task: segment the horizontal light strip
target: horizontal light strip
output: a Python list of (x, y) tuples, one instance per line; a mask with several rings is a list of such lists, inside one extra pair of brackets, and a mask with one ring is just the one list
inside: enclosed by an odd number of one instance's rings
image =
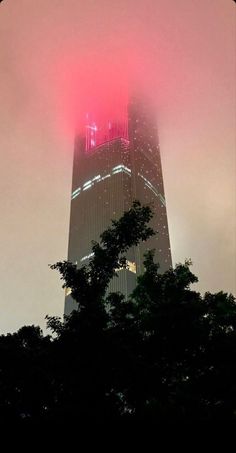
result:
[(82, 189), (80, 187), (78, 188), (72, 192), (72, 196), (73, 195), (80, 191)]
[(166, 206), (166, 202), (164, 197), (160, 194), (159, 193), (159, 197), (163, 205)]
[[(122, 172), (123, 172), (131, 176), (131, 170), (127, 167), (122, 164), (112, 168), (112, 174), (108, 174), (101, 177), (101, 175), (96, 175), (93, 179), (86, 181), (83, 185), (82, 190), (84, 191), (90, 188), (96, 183), (100, 182), (110, 177), (115, 174)], [(81, 192), (81, 188), (80, 187), (78, 188), (72, 192), (71, 198), (72, 200), (77, 197), (80, 193)]]
[(94, 147), (88, 150), (90, 151), (91, 149), (95, 151), (99, 150), (99, 149), (104, 147), (105, 146), (110, 147), (108, 146), (112, 145), (115, 141), (120, 140), (123, 146), (124, 144), (126, 148), (127, 147), (128, 147), (130, 143), (131, 142), (127, 139), (123, 137), (116, 137), (110, 140), (107, 140)]
[(112, 175), (110, 174), (109, 174), (105, 175), (105, 176), (101, 178), (101, 182), (102, 181), (106, 179)]
[(151, 187), (146, 183), (145, 182), (145, 186), (147, 186), (156, 196), (160, 196), (159, 195), (156, 191), (156, 190)]
[(160, 200), (163, 205), (166, 206), (165, 198), (164, 198), (162, 194), (158, 193), (157, 189), (153, 186), (151, 182), (144, 177), (144, 176), (139, 173), (137, 174), (145, 181), (145, 185), (158, 197), (159, 197)]
[(90, 185), (85, 185), (87, 186), (83, 187), (83, 191), (84, 191), (92, 187), (94, 185), (92, 184), (88, 184)]
[(86, 260), (89, 259), (94, 256), (94, 253), (93, 252), (91, 253), (90, 254), (83, 257), (82, 257), (80, 261), (81, 261), (81, 262)]
[(87, 187), (86, 186), (91, 184), (92, 182), (92, 180), (90, 180), (86, 182), (83, 184), (83, 187)]
[(127, 167), (125, 165), (121, 164), (122, 165), (119, 165), (115, 167), (112, 169), (113, 173), (117, 170), (119, 169), (121, 171), (126, 171), (130, 173), (131, 173), (131, 170)]
[(117, 165), (119, 166), (113, 167), (113, 171), (121, 168), (125, 166), (122, 165)]

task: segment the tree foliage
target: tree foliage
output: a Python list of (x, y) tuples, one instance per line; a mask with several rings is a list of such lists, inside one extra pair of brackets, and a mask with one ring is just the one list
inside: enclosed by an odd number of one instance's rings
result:
[(233, 296), (222, 292), (215, 294), (207, 293), (203, 296), (190, 287), (198, 280), (190, 270), (191, 262), (176, 265), (163, 274), (159, 274), (159, 267), (154, 261), (154, 251), (147, 251), (144, 258), (145, 272), (138, 278), (136, 288), (127, 301), (121, 293), (107, 293), (108, 284), (118, 269), (126, 266), (125, 254), (130, 247), (151, 236), (154, 232), (147, 226), (152, 214), (150, 207), (141, 207), (140, 203), (135, 202), (131, 209), (102, 234), (100, 243), (93, 243), (93, 256), (88, 265), (78, 268), (70, 262), (59, 262), (51, 267), (60, 271), (64, 287), (70, 287), (79, 308), (63, 321), (56, 317), (47, 317), (47, 324), (53, 335), (44, 336), (38, 327), (30, 326), (24, 327), (17, 332), (0, 337), (0, 417), (12, 421), (56, 421), (64, 423), (68, 418), (77, 421), (146, 420), (154, 422), (167, 421), (216, 420), (236, 420), (236, 304)]

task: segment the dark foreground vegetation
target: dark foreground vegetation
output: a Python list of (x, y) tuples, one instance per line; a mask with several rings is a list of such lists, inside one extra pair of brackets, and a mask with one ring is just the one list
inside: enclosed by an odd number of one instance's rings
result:
[(45, 337), (39, 327), (31, 326), (22, 327), (18, 332), (0, 337), (0, 419), (6, 422), (64, 422), (69, 420), (102, 422), (113, 421), (148, 421), (157, 423), (161, 421), (226, 420), (236, 420), (236, 306), (234, 297), (221, 292), (216, 294), (206, 293), (203, 297), (189, 286), (198, 280), (190, 271), (190, 263), (180, 264), (161, 275), (153, 259), (154, 253), (150, 250), (144, 258), (145, 272), (138, 279), (137, 287), (129, 300), (125, 301), (122, 295), (117, 293), (106, 295), (107, 286), (118, 268), (126, 266), (125, 254), (129, 247), (147, 239), (154, 232), (147, 226), (152, 214), (149, 207), (142, 207), (136, 201), (131, 209), (101, 235), (101, 244), (93, 243), (94, 256), (88, 265), (78, 269), (71, 262), (58, 263), (51, 267), (59, 270), (65, 286), (71, 288), (73, 297), (78, 302), (78, 309), (62, 323), (58, 317), (47, 317), (47, 322), (52, 334)]

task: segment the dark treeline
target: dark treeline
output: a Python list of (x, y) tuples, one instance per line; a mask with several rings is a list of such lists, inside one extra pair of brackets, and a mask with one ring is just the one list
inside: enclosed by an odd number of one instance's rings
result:
[(154, 232), (147, 226), (152, 214), (150, 207), (143, 207), (135, 201), (133, 207), (101, 235), (101, 243), (93, 243), (94, 256), (89, 264), (79, 269), (70, 262), (61, 262), (51, 266), (60, 272), (65, 287), (71, 288), (72, 295), (78, 304), (78, 310), (62, 322), (58, 317), (47, 317), (47, 324), (53, 334), (44, 336), (38, 326), (23, 326), (17, 333), (0, 336), (0, 419), (9, 422), (56, 422), (88, 420), (97, 422), (118, 421), (148, 421), (157, 423), (161, 421), (222, 420), (235, 420), (236, 413), (236, 306), (234, 297), (221, 292), (216, 294), (207, 293), (203, 296), (189, 287), (198, 280), (190, 270), (190, 263), (180, 264), (161, 275), (154, 261), (154, 251), (148, 251), (144, 259), (145, 271), (138, 279), (136, 288), (127, 302), (120, 293), (107, 293), (107, 287), (116, 270), (126, 266), (125, 254), (130, 247), (148, 238)]

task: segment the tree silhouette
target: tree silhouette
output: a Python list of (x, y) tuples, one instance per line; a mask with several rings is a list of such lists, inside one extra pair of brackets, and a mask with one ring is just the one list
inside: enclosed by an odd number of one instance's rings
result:
[(154, 232), (147, 226), (152, 214), (150, 207), (143, 207), (135, 201), (132, 208), (102, 234), (100, 243), (93, 243), (94, 256), (90, 259), (89, 264), (78, 269), (74, 264), (65, 261), (56, 263), (52, 268), (59, 270), (64, 286), (70, 287), (78, 308), (62, 322), (58, 317), (47, 317), (47, 324), (53, 333), (44, 337), (39, 327), (27, 326), (12, 334), (0, 336), (0, 419), (8, 422), (17, 421), (23, 423), (39, 421), (65, 423), (72, 419), (79, 428), (81, 422), (146, 421), (157, 423), (162, 421), (225, 420), (236, 420), (236, 306), (234, 296), (221, 292), (215, 294), (207, 293), (203, 296), (190, 287), (198, 280), (190, 270), (191, 262), (176, 265), (163, 274), (159, 274), (159, 267), (154, 261), (154, 251), (147, 251), (144, 260), (145, 271), (137, 280), (137, 286), (127, 301), (121, 293), (108, 293), (108, 285), (118, 269), (126, 266), (125, 255), (129, 247), (147, 239)]

